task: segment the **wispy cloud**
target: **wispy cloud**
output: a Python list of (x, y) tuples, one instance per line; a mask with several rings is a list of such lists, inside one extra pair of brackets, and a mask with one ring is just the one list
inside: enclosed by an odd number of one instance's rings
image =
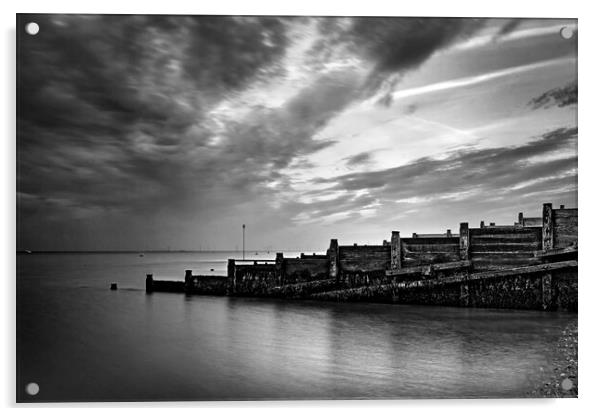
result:
[(541, 95), (532, 99), (528, 104), (530, 106), (535, 109), (546, 108), (553, 106), (563, 107), (576, 104), (578, 99), (578, 89), (576, 81), (570, 83), (564, 87), (560, 87), (547, 91)]
[(497, 32), (473, 37), (465, 41), (454, 44), (450, 49), (459, 51), (479, 48), (492, 43), (502, 43), (509, 42), (554, 34), (560, 36), (560, 32), (564, 27), (568, 27), (576, 31), (578, 25), (574, 24), (562, 24), (542, 26), (540, 27), (527, 28), (520, 30), (516, 30), (520, 25), (523, 19), (514, 19), (510, 21)]
[(445, 81), (431, 84), (409, 89), (395, 91), (392, 95), (394, 99), (399, 99), (426, 94), (465, 87), (487, 82), (497, 79), (511, 76), (552, 66), (564, 64), (571, 61), (573, 58), (565, 57), (530, 64), (517, 66), (474, 76)]
[[(359, 191), (363, 192), (363, 200), (353, 205), (359, 211), (365, 204), (366, 200), (376, 200), (415, 205), (446, 201), (446, 202), (473, 201), (489, 196), (507, 195), (509, 207), (513, 205), (514, 199), (521, 196), (514, 191), (531, 192), (537, 189), (553, 193), (555, 189), (563, 189), (568, 184), (576, 184), (576, 176), (577, 158), (575, 153), (577, 129), (571, 128), (551, 131), (538, 138), (523, 145), (503, 148), (473, 149), (464, 149), (451, 152), (442, 157), (431, 157), (423, 158), (395, 168), (343, 175), (335, 178), (321, 180), (317, 183), (328, 183), (334, 191), (346, 190), (349, 194)], [(564, 153), (557, 158), (535, 158), (541, 156), (560, 151)]]

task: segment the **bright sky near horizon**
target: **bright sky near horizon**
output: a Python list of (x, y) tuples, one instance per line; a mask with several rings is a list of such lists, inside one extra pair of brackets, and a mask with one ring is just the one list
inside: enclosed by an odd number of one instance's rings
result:
[[(395, 229), (404, 234), (455, 231), (461, 221), (513, 223), (520, 210), (527, 216), (540, 216), (543, 202), (577, 207), (577, 28), (575, 20), (546, 19), (328, 18), (49, 15), (21, 15), (19, 23), (38, 21), (41, 31), (35, 36), (20, 34), (18, 49), (18, 249), (55, 250), (234, 249), (241, 246), (241, 224), (246, 223), (247, 247), (254, 249), (326, 250), (331, 237), (343, 243), (381, 243)], [(559, 35), (564, 26), (574, 30), (571, 40)]]

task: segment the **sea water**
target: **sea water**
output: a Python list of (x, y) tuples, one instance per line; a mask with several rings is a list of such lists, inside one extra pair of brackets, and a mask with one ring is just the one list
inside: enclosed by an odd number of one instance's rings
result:
[[(166, 253), (107, 253), (17, 254), (17, 396), (19, 401), (108, 401), (399, 398), (427, 398), (522, 397), (535, 385), (551, 364), (554, 346), (561, 330), (575, 315), (545, 312), (397, 305), (278, 300), (200, 296), (169, 293), (145, 294), (145, 275), (152, 272), (156, 279), (183, 280), (184, 270), (192, 269), (195, 274), (226, 274), (226, 258), (241, 258), (241, 253), (216, 252)], [(38, 383), (39, 391), (34, 397), (25, 393), (28, 383)], [(262, 252), (249, 257), (273, 259), (275, 254)], [(118, 291), (108, 290), (111, 282), (118, 283)]]

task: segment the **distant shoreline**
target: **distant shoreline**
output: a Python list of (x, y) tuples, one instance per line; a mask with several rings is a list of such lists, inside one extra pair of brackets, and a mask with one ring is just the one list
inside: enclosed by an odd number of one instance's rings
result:
[[(16, 254), (128, 254), (151, 253), (242, 253), (242, 250), (68, 250), (64, 251), (52, 250), (16, 250)], [(271, 255), (277, 252), (296, 252), (319, 253), (324, 253), (324, 251), (316, 250), (292, 250), (282, 249), (266, 251), (268, 250), (251, 250), (245, 250), (246, 254), (258, 253), (266, 253)]]

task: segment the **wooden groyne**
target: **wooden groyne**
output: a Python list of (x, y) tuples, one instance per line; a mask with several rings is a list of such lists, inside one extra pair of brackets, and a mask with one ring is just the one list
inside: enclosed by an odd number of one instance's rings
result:
[(399, 231), (392, 231), (390, 240), (384, 240), (382, 245), (339, 245), (336, 239), (332, 239), (326, 254), (301, 255), (297, 258), (286, 258), (279, 252), (274, 260), (228, 260), (228, 276), (196, 276), (187, 270), (184, 282), (157, 281), (147, 277), (147, 292), (161, 291), (182, 292), (189, 294), (268, 297), (338, 301), (354, 301), (551, 310), (577, 311), (578, 268), (577, 263), (577, 209), (553, 208), (551, 203), (543, 204), (541, 217), (526, 217), (520, 212), (516, 223), (509, 225), (481, 222), (478, 228), (470, 228), (467, 222), (460, 223), (458, 233), (426, 234), (413, 233), (411, 237), (401, 237)]

